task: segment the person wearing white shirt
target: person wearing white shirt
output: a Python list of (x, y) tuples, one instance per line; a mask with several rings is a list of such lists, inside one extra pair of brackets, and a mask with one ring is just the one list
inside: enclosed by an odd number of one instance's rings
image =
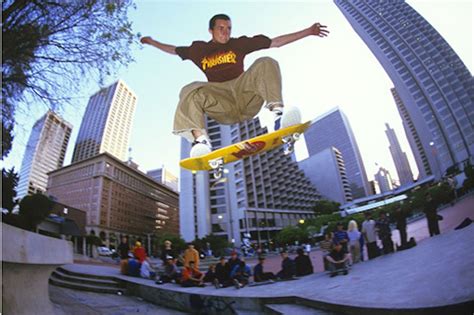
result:
[(368, 213), (365, 213), (366, 220), (363, 222), (362, 227), (362, 233), (366, 242), (367, 250), (369, 259), (372, 259), (378, 256), (378, 251), (376, 233), (376, 223), (372, 218), (372, 216), (370, 212), (366, 212)]

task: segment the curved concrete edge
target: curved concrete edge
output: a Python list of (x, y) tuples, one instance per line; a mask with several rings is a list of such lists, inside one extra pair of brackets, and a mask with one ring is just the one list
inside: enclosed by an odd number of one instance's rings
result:
[(303, 298), (296, 296), (262, 297), (238, 296), (218, 296), (214, 294), (202, 294), (194, 291), (198, 288), (191, 288), (192, 292), (186, 292), (182, 290), (172, 290), (159, 286), (145, 285), (141, 283), (127, 280), (129, 279), (116, 278), (121, 281), (126, 288), (127, 294), (138, 296), (149, 302), (182, 311), (189, 312), (203, 311), (207, 314), (235, 314), (236, 311), (243, 312), (255, 312), (264, 313), (265, 304), (296, 304), (306, 306), (318, 310), (333, 312), (340, 314), (373, 315), (397, 315), (401, 314), (406, 315), (431, 315), (460, 314), (472, 315), (474, 308), (474, 301), (468, 301), (455, 304), (432, 307), (408, 308), (401, 306), (398, 308), (382, 308), (337, 304)]
[(2, 223), (2, 295), (3, 313), (8, 314), (30, 315), (38, 313), (38, 309), (43, 314), (55, 314), (55, 309), (49, 298), (48, 281), (51, 274), (56, 268), (64, 264), (73, 263), (73, 250), (69, 242), (41, 235), (27, 231)]

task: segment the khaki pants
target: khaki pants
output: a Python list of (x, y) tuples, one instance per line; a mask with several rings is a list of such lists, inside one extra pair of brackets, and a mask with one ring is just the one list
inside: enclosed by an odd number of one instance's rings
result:
[(180, 98), (175, 115), (173, 133), (184, 137), (190, 142), (194, 141), (191, 130), (199, 130), (205, 133), (205, 125), (204, 114), (222, 124), (232, 124), (251, 119), (257, 115), (264, 103), (282, 103), (281, 84), (281, 76), (278, 63), (274, 59), (267, 57), (263, 57), (256, 60), (249, 69), (235, 79), (223, 82), (194, 82), (184, 87), (180, 93)]

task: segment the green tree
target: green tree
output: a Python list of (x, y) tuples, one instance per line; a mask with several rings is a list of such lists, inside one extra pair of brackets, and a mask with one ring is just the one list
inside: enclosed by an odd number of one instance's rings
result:
[[(175, 250), (177, 254), (178, 253), (179, 253), (185, 249), (186, 249), (186, 243), (184, 239), (183, 239), (178, 235), (173, 234), (169, 233), (157, 233), (159, 234), (154, 234), (156, 235), (153, 248), (154, 248), (158, 251), (161, 252), (162, 249), (164, 245), (164, 241), (167, 240), (171, 241), (173, 250)], [(155, 256), (156, 255), (160, 254), (157, 252), (155, 252)]]
[(275, 239), (277, 243), (281, 246), (290, 245), (295, 243), (295, 241), (301, 242), (305, 242), (308, 238), (308, 234), (305, 228), (301, 226), (288, 226), (286, 227), (285, 227), (277, 234)]
[(465, 166), (464, 171), (466, 178), (463, 183), (463, 187), (462, 185), (463, 190), (467, 192), (468, 191), (473, 188), (474, 188), (474, 167), (469, 163), (468, 162)]
[(225, 249), (231, 247), (232, 245), (228, 242), (226, 238), (214, 235), (207, 235), (201, 239), (197, 239), (193, 242), (195, 246), (198, 250), (201, 250), (206, 248), (208, 243), (213, 252), (214, 256), (220, 256), (225, 254)]
[(40, 193), (35, 193), (37, 194), (27, 196), (22, 199), (20, 203), (20, 216), (24, 219), (27, 226), (31, 231), (35, 231), (38, 224), (42, 222), (48, 215), (53, 207), (54, 203), (49, 197)]
[(314, 210), (315, 213), (320, 215), (323, 214), (331, 214), (339, 211), (340, 203), (335, 202), (335, 201), (326, 200), (322, 199), (324, 200), (319, 200), (315, 203)]
[(134, 7), (133, 0), (83, 0), (79, 1), (6, 0), (2, 2), (2, 124), (2, 149), (7, 153), (11, 145), (12, 131), (15, 124), (14, 114), (20, 103), (24, 104), (39, 100), (53, 108), (72, 99), (86, 81), (96, 81), (103, 84), (105, 77), (116, 72), (120, 66), (125, 66), (133, 61), (131, 55), (132, 45), (138, 42), (139, 34), (132, 34), (132, 25), (129, 21), (127, 15), (129, 8)]
[(10, 214), (18, 202), (16, 199), (17, 194), (16, 189), (17, 184), (18, 186), (19, 176), (15, 171), (13, 166), (9, 171), (2, 169), (2, 208), (7, 209)]

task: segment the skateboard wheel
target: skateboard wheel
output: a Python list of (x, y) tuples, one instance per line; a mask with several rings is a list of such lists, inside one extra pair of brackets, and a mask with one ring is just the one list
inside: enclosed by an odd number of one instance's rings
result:
[(221, 171), (217, 171), (213, 173), (214, 178), (218, 180), (219, 179), (222, 177), (222, 173)]
[(293, 135), (293, 139), (294, 141), (298, 141), (300, 138), (300, 133), (294, 133)]
[(215, 160), (211, 160), (213, 161), (209, 161), (209, 164), (211, 168), (215, 169), (219, 167), (219, 161)]
[(284, 153), (285, 155), (289, 155), (290, 154), (294, 151), (294, 147), (291, 145), (292, 146), (287, 146), (289, 147), (285, 148)]
[(285, 144), (290, 142), (292, 138), (290, 137), (292, 136), (286, 136), (282, 138), (282, 142), (285, 143)]

